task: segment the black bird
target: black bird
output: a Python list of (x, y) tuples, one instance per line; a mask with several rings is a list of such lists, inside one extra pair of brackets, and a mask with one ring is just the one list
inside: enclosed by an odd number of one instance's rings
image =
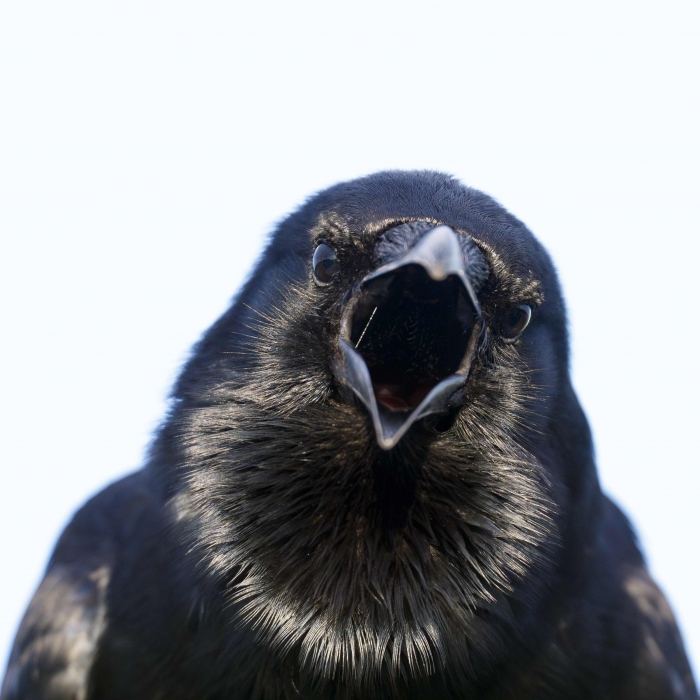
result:
[(78, 512), (61, 537), (19, 630), (3, 685), (2, 699), (318, 699), (393, 698), (662, 700), (698, 697), (672, 611), (648, 573), (625, 515), (600, 491), (588, 425), (569, 381), (565, 309), (550, 257), (523, 224), (488, 197), (436, 172), (385, 172), (330, 188), (310, 200), (278, 226), (252, 275), (230, 308), (199, 342), (174, 388), (171, 409), (154, 441), (146, 467), (100, 492)]

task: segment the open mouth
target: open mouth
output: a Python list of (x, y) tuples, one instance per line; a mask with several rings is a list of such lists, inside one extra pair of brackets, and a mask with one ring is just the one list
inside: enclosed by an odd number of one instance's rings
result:
[(369, 412), (379, 447), (391, 450), (415, 423), (430, 415), (446, 415), (461, 403), (481, 322), (480, 305), (468, 275), (469, 255), (461, 249), (459, 234), (442, 224), (425, 233), (409, 251), (366, 276), (342, 316), (334, 373), (342, 384), (349, 388)]
[(433, 280), (421, 265), (409, 264), (365, 282), (352, 312), (350, 342), (363, 359), (369, 371), (376, 401), (391, 410), (408, 412), (417, 407), (440, 381), (457, 372), (465, 356), (477, 316), (464, 286), (457, 276), (451, 275), (442, 281)]

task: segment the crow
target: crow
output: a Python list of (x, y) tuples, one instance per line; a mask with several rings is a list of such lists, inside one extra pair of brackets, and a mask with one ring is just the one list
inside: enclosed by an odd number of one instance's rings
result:
[(590, 431), (570, 382), (566, 316), (557, 276), (547, 253), (526, 227), (491, 198), (438, 171), (388, 171), (334, 186), (311, 198), (277, 227), (258, 263), (231, 306), (197, 344), (174, 387), (169, 412), (153, 441), (144, 468), (106, 488), (79, 510), (59, 540), (44, 577), (21, 623), (3, 684), (2, 699), (360, 699), (650, 700), (698, 698), (693, 677), (672, 612), (649, 574), (626, 516), (600, 491)]

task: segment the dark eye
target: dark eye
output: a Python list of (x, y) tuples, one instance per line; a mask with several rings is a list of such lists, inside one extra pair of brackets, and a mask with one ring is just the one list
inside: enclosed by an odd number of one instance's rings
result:
[(338, 264), (337, 257), (333, 249), (325, 243), (321, 243), (315, 250), (313, 258), (313, 273), (315, 281), (322, 286), (328, 285), (332, 280), (338, 269)]
[(511, 343), (516, 340), (529, 324), (532, 314), (531, 307), (527, 305), (520, 305), (509, 310), (505, 317), (501, 331), (501, 335), (505, 341)]

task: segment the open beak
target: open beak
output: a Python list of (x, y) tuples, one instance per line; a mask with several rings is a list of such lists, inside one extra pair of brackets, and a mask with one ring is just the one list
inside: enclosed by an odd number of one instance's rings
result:
[(339, 355), (334, 369), (337, 377), (357, 396), (370, 414), (379, 446), (386, 450), (392, 449), (415, 423), (428, 415), (448, 413), (461, 404), (481, 325), (481, 308), (467, 273), (468, 264), (459, 242), (459, 235), (444, 224), (428, 231), (409, 252), (399, 259), (383, 266), (366, 276), (343, 312), (339, 340)]

